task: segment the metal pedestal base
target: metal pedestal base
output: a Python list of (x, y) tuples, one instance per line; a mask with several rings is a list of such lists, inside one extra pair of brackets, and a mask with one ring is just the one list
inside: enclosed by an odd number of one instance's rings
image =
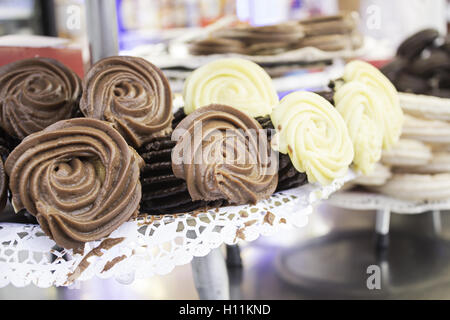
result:
[[(391, 241), (388, 250), (377, 252), (373, 251), (373, 231), (368, 229), (360, 231), (346, 231), (328, 235), (311, 240), (297, 247), (283, 251), (276, 259), (277, 275), (295, 289), (295, 293), (299, 297), (307, 299), (405, 299), (432, 299), (448, 297), (448, 281), (450, 254), (450, 246), (447, 241), (436, 238), (414, 233), (394, 232), (390, 233)], [(372, 287), (375, 282), (380, 287)]]
[[(388, 248), (389, 244), (389, 234), (390, 224), (391, 212), (388, 208), (381, 210), (377, 210), (376, 215), (376, 221), (375, 225), (376, 233), (376, 240), (375, 242), (377, 250), (384, 250)], [(441, 215), (440, 210), (433, 210), (432, 213), (433, 230), (436, 235), (440, 235), (442, 228), (441, 219)]]
[(191, 263), (194, 281), (200, 300), (226, 300), (230, 299), (228, 274), (224, 258), (219, 248), (213, 250), (207, 255), (203, 257), (194, 257)]

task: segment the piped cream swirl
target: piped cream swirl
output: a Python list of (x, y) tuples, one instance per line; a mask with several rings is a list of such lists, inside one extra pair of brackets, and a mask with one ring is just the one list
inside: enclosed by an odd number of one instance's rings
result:
[(60, 120), (67, 119), (73, 117), (78, 107), (78, 103), (81, 95), (81, 80), (74, 72), (56, 60), (48, 58), (33, 58), (17, 61), (0, 67), (0, 125), (8, 134), (21, 140), (32, 133), (39, 131)]
[(284, 97), (271, 114), (271, 119), (277, 132), (276, 136), (272, 141), (272, 147), (276, 150), (289, 155), (294, 166), (299, 172), (306, 172), (309, 182), (318, 182), (323, 185), (329, 184), (335, 179), (344, 175), (352, 161), (354, 156), (353, 146), (345, 122), (337, 110), (326, 100), (317, 94), (309, 92), (294, 92)]
[(111, 122), (114, 126), (126, 139), (132, 146), (139, 147), (156, 136), (160, 136), (170, 133), (173, 116), (172, 111), (172, 96), (168, 81), (160, 69), (142, 58), (122, 56), (120, 57), (109, 57), (101, 60), (94, 65), (86, 75), (83, 94), (80, 104), (80, 108), (85, 116)]
[(60, 121), (39, 132), (33, 134), (24, 139), (21, 144), (14, 149), (7, 159), (5, 169), (10, 178), (9, 186), (12, 193), (12, 204), (16, 211), (24, 209), (36, 217), (44, 232), (59, 245), (66, 248), (77, 248), (84, 242), (96, 240), (108, 235), (124, 222), (137, 213), (141, 196), (141, 186), (139, 180), (139, 174), (143, 161), (110, 124), (96, 119), (75, 118)]
[(398, 93), (393, 84), (376, 68), (370, 64), (359, 60), (356, 60), (349, 63), (345, 66), (343, 78), (346, 82), (355, 81), (365, 84), (376, 92), (377, 98), (383, 106), (384, 110), (383, 114), (383, 149), (390, 149), (399, 139), (402, 130), (403, 120), (403, 113), (400, 106)]
[(368, 174), (372, 172), (376, 162), (380, 160), (381, 156), (382, 144), (384, 127), (383, 118), (384, 106), (373, 89), (363, 83), (355, 81), (350, 81), (337, 89), (334, 96), (335, 107), (345, 120), (354, 149), (355, 154), (353, 162), (356, 169), (360, 171), (364, 174)]
[(185, 104), (184, 110), (187, 115), (201, 107), (211, 104), (222, 104), (234, 107), (244, 112), (253, 117), (269, 115), (273, 108), (278, 102), (278, 97), (276, 91), (273, 86), (272, 81), (268, 74), (262, 68), (252, 61), (238, 58), (227, 58), (211, 62), (195, 70), (186, 81), (183, 92)]
[(172, 168), (175, 176), (186, 180), (187, 188), (193, 200), (210, 200), (225, 199), (234, 204), (254, 203), (261, 199), (268, 198), (276, 189), (278, 178), (278, 160), (276, 155), (270, 148), (265, 130), (260, 126), (258, 122), (244, 113), (232, 107), (215, 104), (198, 109), (183, 119), (174, 131), (172, 137), (177, 143), (172, 152)]

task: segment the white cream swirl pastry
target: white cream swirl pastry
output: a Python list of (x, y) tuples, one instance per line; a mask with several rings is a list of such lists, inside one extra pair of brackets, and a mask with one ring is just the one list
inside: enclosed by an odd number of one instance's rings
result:
[(398, 93), (393, 85), (378, 69), (366, 62), (356, 60), (349, 63), (345, 66), (343, 78), (345, 82), (356, 81), (363, 83), (375, 91), (380, 102), (384, 105), (383, 120), (384, 127), (383, 132), (383, 149), (390, 149), (399, 139), (402, 130), (403, 120), (403, 113), (399, 101)]
[(295, 168), (301, 172), (306, 172), (309, 182), (318, 182), (323, 185), (329, 184), (335, 179), (344, 175), (352, 161), (354, 156), (353, 146), (345, 122), (337, 110), (326, 100), (317, 94), (309, 92), (294, 92), (284, 97), (278, 106), (274, 108), (271, 117), (273, 124), (277, 131), (277, 136), (273, 140), (273, 148), (284, 154), (288, 153)]
[(264, 116), (270, 114), (274, 106), (279, 102), (277, 94), (270, 77), (262, 68), (252, 61), (236, 58), (227, 58), (211, 62), (195, 70), (186, 81), (183, 94), (185, 103), (184, 110), (188, 115), (198, 108), (212, 104), (219, 104), (228, 105), (238, 109), (253, 117)]
[(353, 162), (356, 169), (360, 171), (364, 174), (368, 174), (373, 171), (375, 163), (380, 160), (382, 147), (383, 134), (383, 106), (377, 96), (375, 91), (365, 84), (355, 81), (350, 81), (337, 89), (334, 96), (335, 107), (345, 120), (352, 141), (355, 154)]

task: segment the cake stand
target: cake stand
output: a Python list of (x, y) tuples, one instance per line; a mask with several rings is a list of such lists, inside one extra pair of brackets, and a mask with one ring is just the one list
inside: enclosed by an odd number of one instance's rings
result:
[[(84, 249), (79, 252), (58, 248), (52, 240), (44, 234), (38, 225), (4, 223), (0, 223), (0, 288), (11, 284), (19, 288), (33, 283), (39, 287), (62, 286), (74, 286), (95, 276), (102, 278), (114, 278), (124, 284), (157, 274), (166, 274), (172, 271), (175, 266), (191, 263), (196, 287), (201, 299), (229, 299), (227, 272), (224, 259), (219, 247), (223, 244), (233, 245), (243, 241), (253, 241), (261, 235), (270, 235), (284, 228), (299, 227), (305, 226), (314, 204), (340, 189), (342, 185), (355, 177), (354, 173), (350, 171), (346, 176), (325, 187), (309, 184), (275, 194), (270, 198), (251, 206), (236, 206), (186, 214), (158, 216), (142, 216), (135, 220), (124, 223), (107, 238), (85, 244)], [(86, 1), (86, 17), (91, 59), (91, 64), (105, 57), (118, 55), (117, 26), (117, 14), (114, 0)]]
[(376, 210), (376, 220), (375, 227), (377, 238), (377, 247), (382, 249), (387, 247), (391, 213), (402, 214), (416, 214), (431, 211), (433, 219), (433, 226), (436, 233), (440, 233), (441, 229), (441, 221), (440, 210), (450, 210), (450, 199), (431, 201), (411, 201), (399, 199), (381, 194), (364, 191), (341, 191), (334, 194), (329, 198), (328, 203), (337, 207), (356, 210)]
[(277, 193), (268, 199), (259, 202), (255, 205), (233, 206), (185, 214), (158, 216), (143, 216), (122, 225), (107, 238), (97, 241), (86, 243), (84, 249), (79, 252), (57, 247), (53, 240), (46, 236), (38, 225), (10, 223), (0, 223), (0, 288), (10, 284), (19, 287), (34, 284), (39, 287), (62, 286), (74, 286), (95, 276), (105, 279), (114, 278), (124, 284), (157, 274), (162, 275), (171, 272), (175, 266), (192, 263), (194, 282), (201, 298), (212, 299), (225, 299), (229, 297), (227, 273), (224, 259), (219, 247), (223, 244), (234, 245), (244, 241), (254, 241), (261, 235), (267, 236), (285, 228), (300, 227), (305, 226), (315, 204), (339, 189), (346, 182), (354, 178), (355, 174), (350, 170), (346, 176), (335, 181), (327, 187), (310, 184)]

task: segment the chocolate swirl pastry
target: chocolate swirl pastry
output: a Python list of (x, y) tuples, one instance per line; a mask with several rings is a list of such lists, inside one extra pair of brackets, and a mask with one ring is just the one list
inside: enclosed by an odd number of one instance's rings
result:
[(6, 171), (10, 178), (10, 189), (12, 193), (12, 203), (16, 213), (23, 208), (36, 217), (43, 231), (61, 247), (70, 248), (78, 248), (85, 242), (99, 239), (108, 235), (123, 223), (137, 214), (141, 197), (141, 186), (139, 180), (139, 172), (142, 165), (142, 160), (117, 131), (108, 123), (94, 119), (75, 118), (58, 122), (37, 133), (28, 136), (9, 156), (5, 165)]
[(208, 106), (197, 109), (180, 122), (172, 135), (172, 140), (177, 141), (177, 143), (172, 151), (172, 168), (175, 176), (186, 180), (188, 191), (193, 200), (209, 200), (226, 199), (233, 204), (255, 203), (259, 200), (269, 197), (276, 189), (278, 177), (278, 163), (276, 155), (270, 148), (265, 130), (260, 126), (258, 122), (244, 113), (230, 106), (213, 104)]
[(60, 120), (71, 118), (77, 110), (81, 91), (81, 81), (76, 74), (58, 61), (47, 58), (34, 58), (17, 61), (0, 67), (0, 125), (9, 135), (19, 139), (23, 139), (30, 134), (39, 131)]
[(111, 122), (130, 144), (137, 147), (157, 136), (162, 136), (171, 133), (172, 109), (172, 96), (168, 81), (160, 69), (144, 59), (135, 57), (110, 57), (97, 62), (88, 72), (85, 79), (83, 95), (80, 104), (80, 108), (85, 116)]
[(205, 201), (201, 200), (193, 201), (189, 194), (185, 180), (175, 177), (172, 170), (171, 154), (176, 142), (171, 140), (170, 136), (155, 138), (154, 140), (146, 144), (138, 151), (145, 162), (145, 165), (141, 171), (142, 198), (141, 201), (140, 211), (152, 215), (170, 214), (190, 212), (196, 210), (203, 210), (209, 208), (214, 208), (226, 205), (226, 200)]

